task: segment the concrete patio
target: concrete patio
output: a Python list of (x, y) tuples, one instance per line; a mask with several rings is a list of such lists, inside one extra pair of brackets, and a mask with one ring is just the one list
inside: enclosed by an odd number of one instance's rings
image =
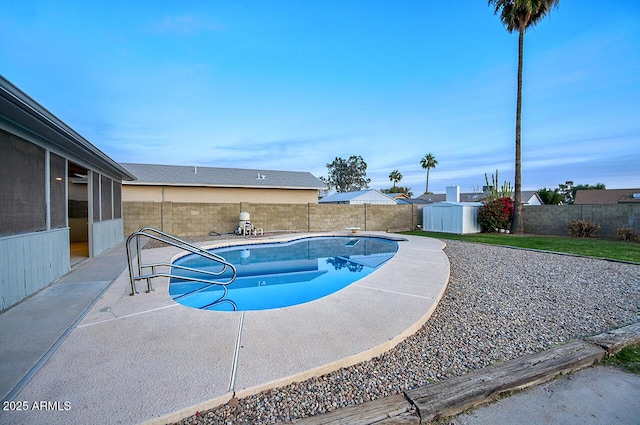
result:
[[(81, 284), (65, 295), (81, 294), (81, 289), (101, 282), (106, 289), (80, 322), (51, 329), (47, 344), (38, 349), (45, 360), (29, 361), (20, 368), (20, 376), (3, 383), (14, 401), (47, 402), (58, 410), (5, 411), (0, 414), (0, 423), (86, 424), (91, 423), (167, 423), (227, 402), (234, 396), (241, 397), (318, 375), (374, 357), (391, 348), (420, 328), (433, 312), (445, 289), (449, 278), (449, 263), (443, 251), (444, 243), (431, 238), (407, 237), (407, 241), (400, 242), (397, 254), (380, 269), (340, 291), (315, 301), (282, 309), (240, 312), (200, 311), (175, 303), (168, 294), (168, 279), (155, 279), (153, 293), (144, 293), (144, 283), (139, 283), (140, 294), (130, 297), (128, 272), (121, 272), (109, 287), (104, 270), (99, 267), (89, 273), (91, 263), (103, 257), (89, 261), (68, 276), (83, 272)], [(19, 312), (24, 320), (14, 320), (11, 325), (16, 333), (30, 334), (34, 322), (23, 318), (43, 316), (40, 332), (45, 333), (48, 325), (65, 312), (64, 301), (53, 310), (32, 310), (47, 291), (56, 293), (56, 284), (0, 316), (3, 326)], [(178, 249), (169, 247), (142, 251), (145, 261), (171, 260), (181, 254)], [(110, 251), (113, 260), (109, 270), (124, 270), (124, 247)], [(18, 349), (2, 350), (1, 356), (18, 363), (25, 358)], [(264, 238), (260, 241), (284, 240), (301, 236), (301, 234)], [(246, 243), (246, 240), (224, 240), (206, 246)], [(27, 351), (31, 342), (19, 339), (12, 343)], [(34, 375), (16, 391), (14, 387), (25, 375)], [(89, 306), (93, 299), (83, 301)]]

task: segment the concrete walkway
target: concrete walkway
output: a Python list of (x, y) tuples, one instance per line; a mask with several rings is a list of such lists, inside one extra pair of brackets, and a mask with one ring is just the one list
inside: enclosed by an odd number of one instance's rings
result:
[[(10, 401), (27, 401), (27, 411), (5, 411), (0, 414), (0, 423), (86, 424), (91, 423), (166, 423), (224, 403), (234, 396), (243, 397), (266, 389), (315, 376), (377, 356), (419, 329), (431, 315), (445, 290), (449, 275), (449, 263), (443, 251), (444, 243), (434, 239), (415, 237), (399, 244), (399, 251), (383, 267), (340, 291), (315, 301), (282, 309), (240, 312), (201, 311), (175, 303), (168, 294), (168, 279), (156, 279), (153, 293), (144, 293), (142, 282), (138, 296), (130, 297), (128, 274), (122, 271), (125, 264), (124, 249), (120, 247), (89, 262), (55, 284), (0, 317), (0, 328), (7, 329), (8, 318), (15, 333), (29, 335), (36, 326), (50, 342), (38, 345), (37, 339), (13, 335), (2, 360), (20, 363), (24, 354), (11, 350), (15, 347), (33, 351), (32, 358), (23, 369), (28, 369), (52, 347), (57, 349), (40, 360), (41, 366), (28, 382), (10, 393)], [(173, 260), (181, 251), (171, 247), (143, 251), (144, 261)], [(11, 389), (25, 374), (21, 373), (2, 385)], [(75, 312), (67, 311), (72, 298), (84, 293), (84, 299), (73, 302)], [(248, 243), (244, 240), (224, 240), (215, 245)], [(99, 298), (80, 322), (76, 321), (99, 294)], [(33, 408), (40, 401), (45, 401), (46, 410)], [(285, 240), (291, 237), (282, 236), (271, 240)], [(54, 327), (60, 316), (62, 324)], [(113, 275), (118, 276), (109, 287)]]
[(126, 257), (123, 243), (95, 258), (85, 261), (55, 283), (0, 315), (0, 393), (2, 400), (15, 400), (17, 394), (85, 315), (98, 297), (126, 267)]
[(536, 387), (489, 405), (459, 416), (449, 423), (455, 425), (489, 425), (500, 424), (523, 425), (535, 424), (546, 425), (638, 425), (640, 421), (640, 375), (607, 366), (599, 366), (582, 370)]

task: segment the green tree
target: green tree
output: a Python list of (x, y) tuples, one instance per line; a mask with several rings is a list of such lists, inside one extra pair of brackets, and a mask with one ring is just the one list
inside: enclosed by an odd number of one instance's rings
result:
[(560, 205), (563, 201), (563, 196), (559, 193), (557, 189), (551, 189), (543, 188), (536, 191), (545, 205)]
[(575, 191), (574, 190), (574, 185), (573, 181), (567, 181), (563, 184), (559, 184), (557, 189), (558, 193), (562, 196), (562, 202), (565, 204), (573, 204)]
[(403, 177), (403, 176), (398, 170), (394, 170), (390, 173), (389, 177), (390, 181), (394, 182), (393, 183), (393, 187), (395, 188), (397, 183), (401, 181)]
[(604, 183), (598, 183), (594, 185), (587, 184), (583, 184), (575, 185), (573, 181), (567, 181), (563, 184), (559, 184), (556, 190), (563, 198), (563, 202), (566, 204), (573, 204), (575, 199), (576, 191), (580, 190), (607, 189)]
[(426, 179), (426, 183), (425, 194), (429, 193), (428, 187), (429, 183), (429, 175), (430, 169), (434, 168), (437, 166), (438, 162), (435, 158), (431, 153), (427, 153), (420, 161), (420, 164), (422, 168), (427, 170)]
[(332, 163), (326, 164), (328, 171), (328, 178), (320, 178), (330, 189), (334, 189), (338, 192), (348, 192), (367, 189), (371, 179), (366, 177), (366, 173), (367, 165), (361, 156), (352, 156), (347, 160), (342, 158), (336, 157)]
[(523, 234), (522, 212), (521, 173), (521, 124), (522, 102), (522, 79), (524, 48), (524, 36), (527, 29), (535, 25), (549, 13), (553, 7), (557, 7), (559, 0), (489, 0), (488, 4), (494, 7), (494, 14), (500, 14), (500, 18), (509, 33), (515, 31), (519, 32), (518, 47), (517, 96), (515, 142), (515, 184), (514, 199), (515, 207), (512, 225), (512, 233)]

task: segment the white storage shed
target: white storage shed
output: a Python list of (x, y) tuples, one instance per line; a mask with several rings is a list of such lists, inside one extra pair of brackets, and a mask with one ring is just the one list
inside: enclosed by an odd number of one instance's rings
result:
[(451, 186), (446, 188), (446, 197), (447, 201), (425, 205), (422, 209), (423, 215), (423, 230), (458, 234), (473, 233), (478, 233), (482, 231), (477, 219), (478, 210), (482, 203), (476, 202), (459, 202), (460, 198), (460, 191), (459, 186)]
[(460, 202), (440, 202), (426, 205), (422, 208), (423, 214), (423, 230), (428, 231), (434, 231), (459, 234), (474, 233), (482, 232), (477, 220), (477, 212), (482, 203)]

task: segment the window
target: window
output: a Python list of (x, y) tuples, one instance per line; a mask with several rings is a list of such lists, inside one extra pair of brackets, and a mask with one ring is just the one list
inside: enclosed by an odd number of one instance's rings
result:
[(2, 182), (0, 186), (0, 236), (4, 236), (30, 232), (46, 230), (45, 167), (45, 150), (6, 132), (0, 130), (0, 178)]
[(112, 180), (105, 176), (101, 176), (101, 193), (102, 221), (109, 220), (113, 219), (112, 208)]
[(92, 185), (93, 187), (92, 192), (93, 220), (95, 222), (100, 222), (100, 178), (99, 174), (95, 172), (91, 172), (92, 178)]
[(66, 159), (55, 154), (50, 153), (50, 210), (51, 228), (59, 228), (66, 227), (67, 223), (66, 182)]
[(118, 182), (114, 181), (113, 184), (113, 189), (114, 215), (114, 219), (118, 219), (122, 218), (122, 184)]

